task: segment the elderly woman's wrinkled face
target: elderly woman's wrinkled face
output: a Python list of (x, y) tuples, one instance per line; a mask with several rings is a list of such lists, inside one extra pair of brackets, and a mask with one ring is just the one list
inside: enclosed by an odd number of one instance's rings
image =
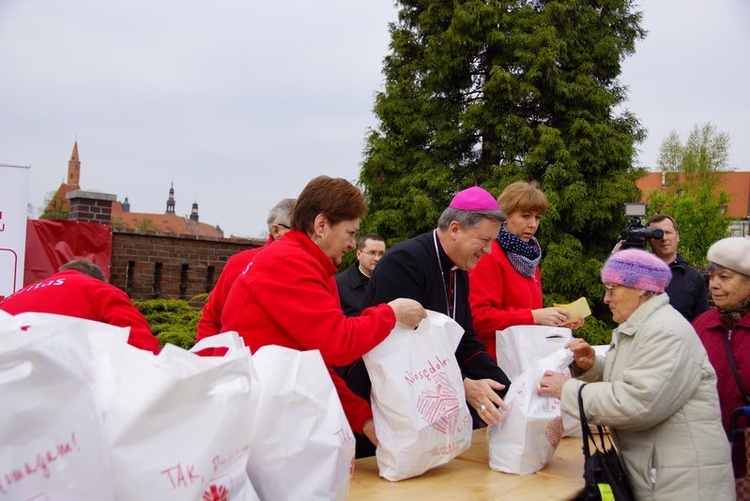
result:
[(717, 268), (710, 276), (709, 289), (715, 305), (720, 308), (729, 308), (738, 304), (746, 298), (750, 296), (750, 277), (726, 268)]
[(619, 324), (625, 322), (629, 317), (645, 300), (645, 296), (644, 291), (618, 284), (604, 284), (605, 290), (604, 303), (608, 305), (612, 313), (613, 320)]

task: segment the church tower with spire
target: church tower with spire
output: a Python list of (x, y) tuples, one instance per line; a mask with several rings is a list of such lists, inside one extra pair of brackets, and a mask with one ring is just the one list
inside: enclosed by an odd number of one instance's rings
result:
[(192, 205), (192, 208), (191, 213), (189, 219), (195, 222), (199, 222), (198, 206), (197, 199), (196, 199)]
[(171, 183), (169, 192), (169, 196), (167, 202), (166, 214), (174, 214), (175, 212), (175, 207), (174, 192), (173, 183)]
[(68, 167), (67, 180), (66, 184), (70, 185), (74, 189), (80, 189), (79, 181), (80, 175), (80, 170), (81, 162), (80, 164), (78, 149), (76, 140), (74, 144), (70, 160), (69, 159)]

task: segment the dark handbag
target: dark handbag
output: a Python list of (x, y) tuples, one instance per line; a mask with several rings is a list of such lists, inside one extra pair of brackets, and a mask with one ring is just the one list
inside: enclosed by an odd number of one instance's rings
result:
[[(578, 499), (584, 501), (631, 501), (635, 500), (631, 485), (612, 441), (608, 435), (609, 449), (605, 446), (604, 431), (602, 426), (597, 425), (601, 447), (601, 451), (596, 443), (596, 439), (589, 426), (586, 419), (583, 405), (582, 392), (585, 384), (578, 389), (578, 401), (583, 440), (584, 466), (584, 478), (585, 484), (584, 491)], [(593, 454), (590, 448), (593, 443)]]
[[(746, 416), (750, 415), (750, 406), (746, 406), (737, 409), (733, 412), (730, 418), (730, 428), (729, 437), (731, 442), (738, 440), (744, 440), (746, 465), (750, 465), (750, 428), (738, 428), (735, 423), (740, 416)], [(745, 475), (735, 478), (736, 490), (736, 497), (737, 501), (750, 501), (750, 475)]]

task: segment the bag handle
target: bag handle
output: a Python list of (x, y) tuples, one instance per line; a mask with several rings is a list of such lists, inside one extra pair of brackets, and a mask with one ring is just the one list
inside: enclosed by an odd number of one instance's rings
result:
[(602, 426), (597, 424), (597, 428), (601, 445), (601, 451), (596, 443), (596, 439), (590, 428), (586, 418), (583, 404), (582, 393), (583, 389), (586, 385), (586, 383), (579, 386), (578, 393), (579, 419), (581, 424), (583, 440), (583, 450), (585, 458), (589, 458), (591, 456), (590, 441), (593, 443), (594, 449), (598, 452), (602, 453), (607, 450), (604, 439), (604, 431)]
[(729, 338), (727, 334), (723, 336), (724, 343), (727, 353), (728, 359), (738, 387), (743, 397), (743, 399), (746, 404), (750, 404), (750, 398), (749, 398), (739, 375), (738, 372), (733, 354), (729, 342)]
[[(585, 414), (583, 405), (582, 394), (583, 388), (587, 385), (584, 383), (578, 388), (578, 396), (579, 416), (582, 430), (583, 442), (583, 451), (585, 459), (589, 459), (591, 457), (590, 444), (590, 437), (592, 437), (592, 433), (588, 425)], [(595, 442), (594, 445), (596, 447)]]

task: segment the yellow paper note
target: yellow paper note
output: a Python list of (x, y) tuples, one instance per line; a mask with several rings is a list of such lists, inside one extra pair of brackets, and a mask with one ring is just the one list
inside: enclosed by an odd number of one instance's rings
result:
[(592, 314), (587, 301), (585, 297), (581, 297), (574, 302), (567, 304), (552, 304), (556, 307), (568, 310), (570, 314), (569, 320), (563, 325), (567, 325), (578, 321)]

